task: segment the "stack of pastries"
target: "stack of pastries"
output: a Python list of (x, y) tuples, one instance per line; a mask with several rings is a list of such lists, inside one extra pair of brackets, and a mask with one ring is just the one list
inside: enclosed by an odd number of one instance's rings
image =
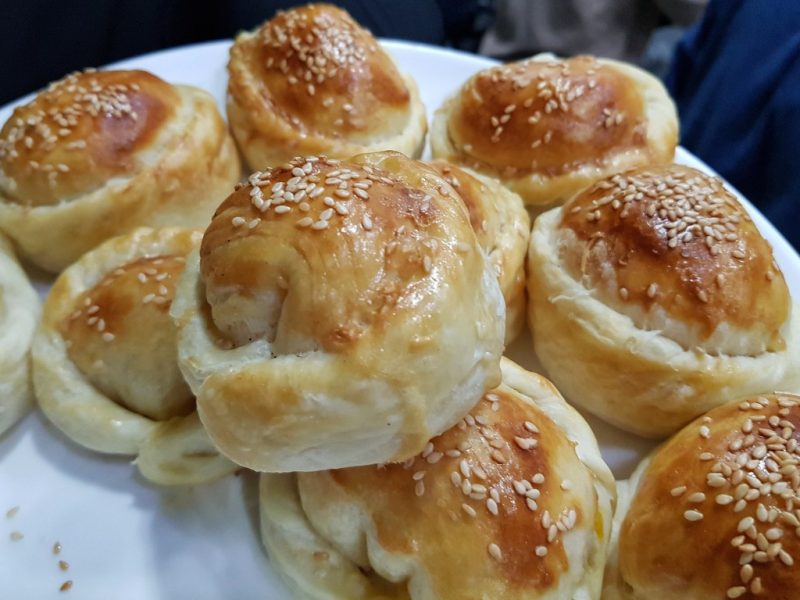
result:
[[(0, 371), (0, 434), (19, 419), (33, 394), (46, 417), (71, 441), (99, 453), (130, 455), (143, 478), (160, 485), (202, 484), (244, 468), (260, 472), (261, 537), (271, 560), (297, 598), (432, 600), (795, 597), (800, 531), (800, 415), (800, 322), (783, 272), (746, 210), (719, 179), (673, 162), (678, 128), (675, 107), (660, 82), (635, 67), (604, 59), (544, 55), (478, 72), (436, 110), (430, 138), (433, 160), (421, 160), (428, 124), (416, 83), (365, 29), (338, 7), (314, 4), (278, 13), (258, 29), (238, 35), (229, 52), (227, 95), (228, 129), (207, 92), (166, 82), (144, 71), (87, 71), (69, 75), (15, 110), (0, 132), (0, 232)], [(588, 424), (572, 404), (637, 435), (669, 440), (646, 459), (619, 491)], [(523, 332), (527, 322), (543, 375), (527, 371), (504, 356), (505, 348)], [(15, 256), (57, 275), (42, 308)]]

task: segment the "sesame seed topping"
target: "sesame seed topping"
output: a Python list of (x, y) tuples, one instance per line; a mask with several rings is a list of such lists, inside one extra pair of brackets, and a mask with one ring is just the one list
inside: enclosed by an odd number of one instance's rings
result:
[(490, 543), (487, 548), (489, 555), (493, 558), (498, 561), (502, 561), (503, 557), (502, 552), (498, 545), (494, 543)]
[(693, 522), (698, 521), (703, 519), (703, 513), (694, 509), (691, 509), (684, 512), (684, 518), (688, 521)]

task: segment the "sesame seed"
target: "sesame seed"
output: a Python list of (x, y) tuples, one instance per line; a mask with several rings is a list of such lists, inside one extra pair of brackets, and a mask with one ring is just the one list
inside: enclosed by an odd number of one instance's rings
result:
[(540, 545), (535, 548), (535, 553), (537, 557), (543, 557), (547, 555), (548, 551), (547, 547), (543, 546)]
[(488, 552), (491, 557), (498, 561), (502, 561), (502, 552), (498, 545), (494, 543), (490, 543), (488, 546)]
[(737, 530), (740, 534), (753, 526), (755, 522), (753, 518), (748, 516), (741, 519), (737, 526)]
[(473, 518), (477, 516), (477, 513), (472, 507), (465, 503), (462, 503), (461, 507), (464, 512), (469, 516)]
[(697, 521), (702, 520), (704, 515), (699, 511), (691, 509), (684, 512), (684, 518), (688, 521), (693, 522)]
[(746, 593), (747, 588), (743, 586), (736, 586), (728, 588), (726, 594), (727, 598), (735, 599), (740, 597)]
[(537, 443), (537, 440), (530, 438), (524, 438), (517, 436), (514, 439), (514, 440), (518, 447), (526, 451), (536, 447)]
[(524, 428), (528, 431), (536, 434), (540, 433), (538, 427), (533, 423), (529, 421), (525, 421), (524, 424)]
[(499, 509), (497, 503), (494, 499), (490, 498), (486, 500), (486, 506), (490, 513), (496, 516), (497, 515), (499, 514)]

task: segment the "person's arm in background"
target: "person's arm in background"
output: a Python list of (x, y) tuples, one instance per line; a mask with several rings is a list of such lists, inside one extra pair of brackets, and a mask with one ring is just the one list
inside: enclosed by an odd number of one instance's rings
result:
[(800, 198), (800, 87), (800, 4), (792, 0), (712, 0), (700, 24), (689, 32), (677, 48), (667, 84), (676, 101), (680, 115), (682, 144), (705, 161), (741, 191), (775, 224), (796, 248), (800, 248)]

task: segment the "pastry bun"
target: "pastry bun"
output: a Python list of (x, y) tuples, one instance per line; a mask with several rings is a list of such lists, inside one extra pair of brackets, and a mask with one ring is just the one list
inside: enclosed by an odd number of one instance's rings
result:
[(262, 475), (261, 492), (261, 534), (271, 558), (297, 596), (311, 600), (384, 598), (423, 599), (599, 599), (615, 494), (615, 480), (601, 458), (594, 436), (585, 421), (568, 405), (548, 381), (503, 359), (503, 383), (486, 396), (460, 424), (431, 440), (422, 453), (403, 463), (288, 475)]
[(215, 208), (240, 178), (240, 165), (236, 150), (211, 95), (195, 87), (171, 85), (145, 71), (87, 71), (72, 74), (48, 87), (27, 104), (17, 107), (0, 132), (0, 227), (15, 241), (22, 257), (51, 272), (57, 272), (106, 239), (143, 225), (206, 226)]
[(137, 455), (137, 464), (144, 477), (162, 484), (199, 483), (231, 472), (237, 467), (218, 455), (197, 418), (194, 399), (177, 366), (176, 332), (168, 313), (177, 279), (185, 267), (185, 256), (200, 243), (201, 232), (177, 228), (152, 229), (142, 228), (108, 241), (88, 253), (61, 274), (50, 291), (44, 307), (42, 323), (33, 345), (33, 379), (38, 403), (50, 421), (76, 443), (102, 453)]
[(499, 360), (503, 346), (505, 304), (494, 272), (481, 250), (465, 210), (452, 187), (429, 166), (394, 152), (363, 154), (344, 162), (323, 158), (298, 158), (284, 166), (256, 173), (221, 205), (205, 234), (199, 254), (190, 260), (172, 309), (179, 328), (180, 365), (197, 396), (200, 417), (218, 448), (235, 462), (254, 470), (276, 472), (317, 470), (405, 459), (420, 451), (430, 438), (456, 423), (499, 378)]
[(664, 437), (709, 409), (735, 397), (769, 389), (798, 390), (800, 323), (781, 270), (774, 261), (772, 250), (741, 205), (719, 180), (687, 167), (674, 165), (633, 170), (604, 179), (576, 196), (564, 206), (541, 215), (534, 225), (528, 259), (529, 322), (537, 355), (550, 376), (566, 397), (615, 425), (644, 436)]
[(396, 150), (411, 156), (420, 156), (427, 128), (425, 110), (413, 79), (400, 74), (392, 59), (369, 32), (359, 26), (345, 11), (328, 4), (310, 4), (278, 13), (256, 31), (240, 33), (230, 51), (227, 113), (233, 134), (250, 168), (254, 170), (279, 165), (298, 155), (326, 155), (340, 159), (367, 151)]
[(431, 132), (431, 145), (434, 158), (442, 158), (496, 177), (520, 196), (534, 215), (563, 202), (575, 193), (598, 179), (617, 172), (650, 164), (669, 164), (673, 158), (678, 136), (678, 123), (674, 104), (657, 78), (629, 64), (588, 56), (559, 59), (550, 54), (541, 54), (525, 60), (483, 70), (472, 77), (436, 111)]
[(656, 598), (680, 598), (684, 600), (705, 600), (711, 598), (768, 598), (772, 600), (794, 600), (800, 587), (800, 572), (795, 561), (800, 560), (800, 485), (799, 452), (800, 396), (778, 393), (750, 397), (724, 404), (691, 423), (640, 464), (629, 482), (620, 483), (627, 489), (618, 506), (612, 554), (605, 583), (605, 600), (648, 600)]
[(440, 160), (435, 160), (430, 163), (454, 188), (467, 207), (472, 225), (482, 249), (486, 252), (498, 278), (506, 304), (506, 345), (510, 344), (517, 336), (524, 326), (526, 315), (525, 278), (525, 261), (530, 235), (530, 219), (519, 196), (506, 188), (498, 181), (475, 172)]
[(27, 276), (16, 261), (11, 242), (0, 234), (0, 434), (6, 431), (19, 420), (31, 403), (33, 397), (29, 369), (29, 350), (38, 322), (40, 311), (40, 303), (38, 295), (30, 283)]

